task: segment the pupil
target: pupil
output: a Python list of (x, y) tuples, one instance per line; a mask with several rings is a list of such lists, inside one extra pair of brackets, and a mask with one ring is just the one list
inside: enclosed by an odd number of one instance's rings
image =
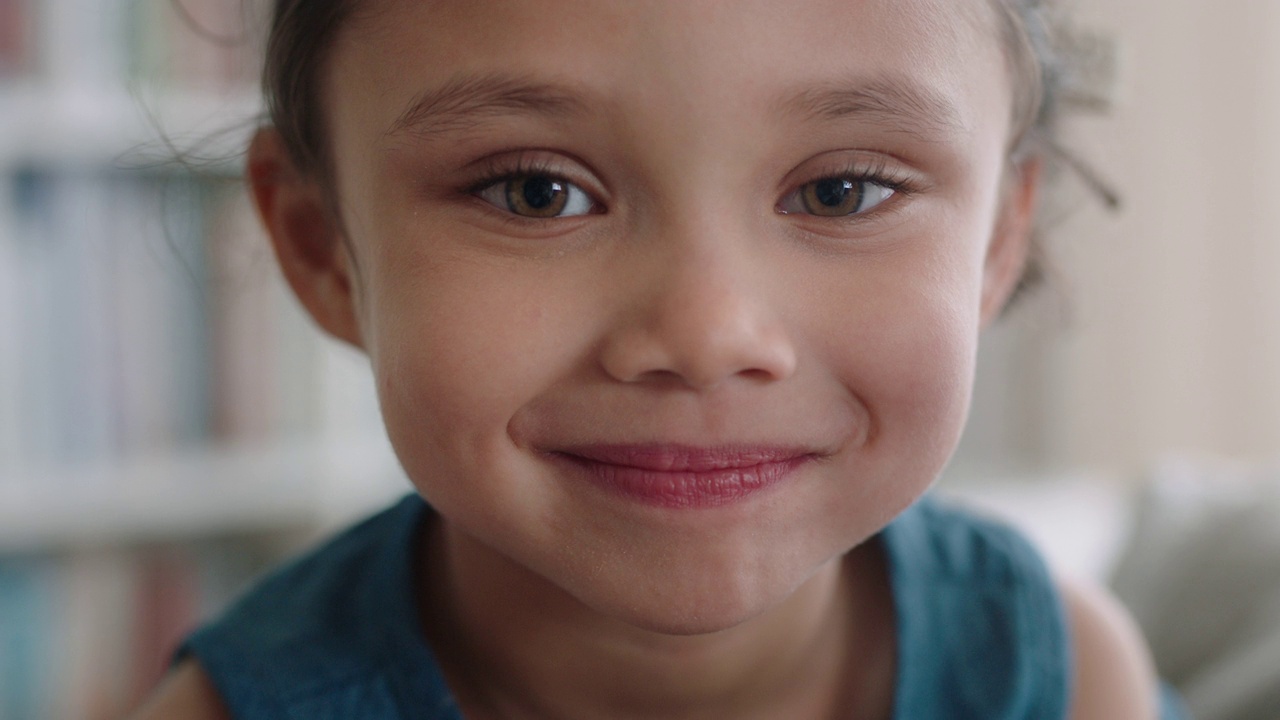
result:
[(523, 189), (523, 198), (530, 208), (540, 210), (550, 207), (554, 202), (557, 195), (562, 189), (559, 183), (548, 177), (533, 177), (525, 181)]
[(830, 178), (819, 181), (814, 188), (815, 196), (822, 205), (829, 207), (838, 207), (844, 203), (852, 189), (852, 183), (845, 179), (835, 178)]

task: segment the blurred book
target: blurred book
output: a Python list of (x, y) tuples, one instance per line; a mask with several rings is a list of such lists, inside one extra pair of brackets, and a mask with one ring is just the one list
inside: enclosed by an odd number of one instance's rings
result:
[(31, 27), (29, 0), (0, 0), (0, 81), (19, 76), (28, 70), (32, 63), (31, 55), (33, 44), (30, 39)]

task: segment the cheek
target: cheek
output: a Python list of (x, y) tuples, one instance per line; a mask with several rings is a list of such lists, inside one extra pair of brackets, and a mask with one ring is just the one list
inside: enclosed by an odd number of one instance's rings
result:
[(966, 417), (972, 389), (980, 322), (981, 261), (978, 257), (958, 255), (947, 262), (957, 267), (944, 278), (939, 275), (917, 288), (917, 292), (903, 300), (902, 318), (884, 331), (882, 339), (889, 358), (898, 358), (894, 367), (886, 371), (890, 396), (885, 400), (907, 418), (907, 431), (918, 428), (928, 434), (918, 440), (924, 448), (948, 457), (957, 442)]
[(891, 304), (878, 304), (879, 311), (849, 320), (847, 341), (825, 349), (847, 397), (867, 420), (866, 437), (858, 451), (850, 454), (843, 473), (858, 481), (834, 488), (825, 500), (833, 510), (831, 517), (841, 521), (831, 531), (845, 534), (856, 526), (860, 534), (840, 537), (857, 541), (891, 521), (933, 484), (957, 447), (969, 406), (976, 348), (976, 314), (967, 303), (957, 302), (949, 293), (931, 292), (920, 294), (898, 293)]
[(977, 313), (945, 298), (921, 298), (915, 313), (903, 312), (901, 321), (882, 331), (877, 340), (885, 350), (877, 393), (868, 393), (867, 400), (872, 406), (873, 416), (883, 417), (885, 427), (894, 427), (925, 456), (948, 456), (958, 440), (967, 412), (973, 379), (977, 329)]
[[(955, 252), (938, 252), (935, 245), (922, 244), (919, 251), (881, 260), (853, 277), (830, 278), (814, 290), (826, 297), (826, 323), (808, 330), (819, 364), (833, 374), (852, 402), (862, 407), (867, 419), (867, 443), (871, 456), (884, 463), (927, 467), (944, 463), (957, 442), (969, 405), (978, 337), (981, 263), (966, 243), (955, 243)], [(809, 304), (817, 303), (817, 297), (806, 299)]]
[[(553, 321), (555, 299), (529, 293), (517, 283), (488, 281), (488, 274), (451, 267), (448, 272), (432, 272), (408, 262), (398, 271), (384, 273), (372, 293), (370, 353), (385, 421), (394, 446), (407, 466), (428, 462), (456, 462), (459, 457), (475, 465), (488, 458), (498, 461), (510, 454), (507, 424), (516, 411), (557, 379), (571, 361), (573, 343)], [(411, 472), (411, 477), (430, 477)]]

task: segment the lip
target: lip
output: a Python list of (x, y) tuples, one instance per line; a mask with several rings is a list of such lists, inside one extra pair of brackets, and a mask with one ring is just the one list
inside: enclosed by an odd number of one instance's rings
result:
[(646, 445), (600, 445), (580, 446), (554, 451), (552, 457), (579, 470), (587, 480), (608, 491), (643, 504), (671, 509), (699, 509), (720, 507), (742, 501), (783, 481), (799, 467), (817, 457), (810, 449), (792, 447), (742, 446), (710, 448), (663, 444)]

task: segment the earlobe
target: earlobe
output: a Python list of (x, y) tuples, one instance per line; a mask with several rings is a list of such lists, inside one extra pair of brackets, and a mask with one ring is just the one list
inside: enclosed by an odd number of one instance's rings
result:
[(278, 132), (270, 127), (258, 130), (249, 148), (247, 162), (247, 181), (254, 201), (284, 276), (295, 294), (312, 318), (329, 334), (358, 347), (362, 346), (355, 303), (353, 267), (341, 237), (341, 230), (326, 204), (325, 195), (319, 180), (305, 176), (293, 163)]
[(998, 316), (1016, 288), (1026, 267), (1031, 248), (1031, 240), (1037, 208), (1043, 164), (1037, 159), (1029, 159), (1011, 169), (985, 260), (981, 302), (981, 322), (984, 327)]

